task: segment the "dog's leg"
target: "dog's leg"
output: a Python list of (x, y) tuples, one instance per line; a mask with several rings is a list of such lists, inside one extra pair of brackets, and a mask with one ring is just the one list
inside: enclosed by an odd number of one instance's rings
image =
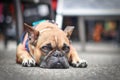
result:
[(76, 51), (71, 44), (70, 48), (70, 52), (68, 56), (69, 62), (70, 60), (70, 65), (74, 67), (78, 67), (83, 68), (87, 67), (87, 62), (84, 60), (80, 59)]
[(21, 44), (19, 44), (17, 48), (16, 58), (16, 62), (21, 64), (26, 67), (30, 67), (35, 66), (36, 62), (35, 61), (26, 50), (25, 50), (23, 45)]
[(40, 64), (40, 60), (41, 54), (39, 49), (37, 48), (35, 48), (34, 51), (35, 54), (34, 55), (35, 60), (38, 66)]

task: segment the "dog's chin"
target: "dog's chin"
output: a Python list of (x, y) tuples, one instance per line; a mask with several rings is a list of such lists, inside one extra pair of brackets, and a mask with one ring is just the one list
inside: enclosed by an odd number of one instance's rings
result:
[(40, 65), (41, 68), (45, 68), (54, 69), (65, 69), (69, 68), (69, 64), (67, 58), (65, 57), (59, 57), (59, 58), (51, 56), (51, 58), (50, 56), (47, 60), (43, 60)]

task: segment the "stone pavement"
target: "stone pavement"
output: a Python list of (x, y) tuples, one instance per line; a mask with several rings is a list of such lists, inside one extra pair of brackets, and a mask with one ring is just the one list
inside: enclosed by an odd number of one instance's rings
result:
[(2, 48), (2, 45), (0, 44), (0, 76), (0, 80), (120, 80), (120, 54), (117, 52), (106, 52), (108, 51), (100, 52), (96, 52), (98, 51), (92, 52), (88, 52), (90, 51), (84, 52), (85, 53), (80, 52), (79, 47), (76, 46), (77, 49), (79, 53), (79, 56), (84, 59), (88, 61), (88, 67), (86, 68), (75, 68), (71, 67), (68, 69), (44, 69), (37, 67), (32, 67), (26, 68), (28, 67), (23, 67), (20, 65), (15, 63), (15, 54), (16, 50), (15, 49), (16, 47), (14, 42), (12, 42), (11, 45), (8, 46), (11, 48), (7, 49)]

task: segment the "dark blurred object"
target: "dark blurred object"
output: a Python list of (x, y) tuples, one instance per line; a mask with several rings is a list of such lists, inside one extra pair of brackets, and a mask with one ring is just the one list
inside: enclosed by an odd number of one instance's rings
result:
[[(14, 33), (16, 33), (15, 29), (15, 25), (13, 24), (13, 20), (10, 10), (9, 6), (11, 6), (6, 3), (5, 4), (1, 3), (0, 6), (1, 6), (0, 9), (1, 10), (0, 13), (0, 32), (3, 34), (4, 38), (4, 43), (6, 48), (8, 40), (13, 39), (15, 40), (16, 36), (16, 34)], [(14, 26), (13, 27), (13, 25), (14, 25)]]
[(86, 40), (88, 41), (89, 39), (89, 41), (93, 40), (93, 36), (92, 38), (93, 34), (92, 32), (94, 32), (95, 22), (94, 20), (89, 20), (91, 21), (86, 20), (88, 21), (85, 21), (86, 31), (87, 32), (86, 35)]
[(13, 0), (0, 0), (0, 2), (5, 3), (12, 3)]
[(49, 20), (54, 19), (54, 15), (51, 4), (51, 0), (22, 0), (24, 5), (24, 9), (23, 13), (24, 21), (25, 22), (31, 25), (32, 25), (32, 22), (44, 19), (51, 19)]
[(120, 20), (118, 24), (118, 29), (117, 30), (118, 32), (117, 37), (118, 35), (117, 40), (119, 47), (120, 45)]
[[(4, 5), (3, 8), (1, 7), (0, 6), (2, 14), (0, 17), (1, 22), (2, 21), (0, 24), (1, 25), (0, 29), (1, 33), (3, 33), (5, 37), (5, 47), (7, 44), (8, 39), (9, 41), (9, 37), (12, 38), (11, 36), (14, 36), (14, 39), (17, 39), (17, 43), (19, 43), (19, 39), (23, 31), (23, 22), (25, 22), (29, 24), (32, 24), (32, 22), (44, 19), (54, 19), (54, 15), (51, 4), (51, 0), (1, 0), (0, 3), (2, 3)], [(13, 4), (12, 5), (12, 6), (9, 5)], [(16, 26), (16, 31), (15, 29)], [(7, 20), (7, 24), (6, 22)]]

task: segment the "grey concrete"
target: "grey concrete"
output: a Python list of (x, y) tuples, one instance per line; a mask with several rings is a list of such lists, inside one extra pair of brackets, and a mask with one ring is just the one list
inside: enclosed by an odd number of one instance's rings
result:
[[(80, 57), (86, 59), (88, 62), (88, 67), (86, 68), (75, 68), (71, 67), (68, 69), (44, 69), (37, 67), (32, 67), (26, 68), (28, 67), (23, 67), (15, 62), (15, 46), (9, 46), (11, 48), (4, 50), (6, 49), (2, 48), (0, 50), (0, 80), (120, 80), (120, 54), (112, 52), (103, 52), (105, 53), (99, 52), (95, 52), (93, 53), (88, 51), (83, 53), (81, 53), (78, 49), (79, 55)], [(11, 44), (13, 45), (13, 43)]]

